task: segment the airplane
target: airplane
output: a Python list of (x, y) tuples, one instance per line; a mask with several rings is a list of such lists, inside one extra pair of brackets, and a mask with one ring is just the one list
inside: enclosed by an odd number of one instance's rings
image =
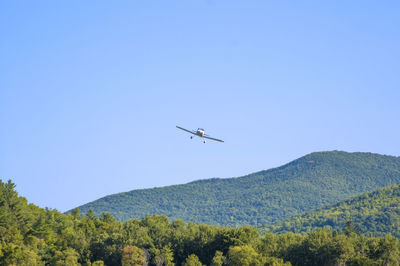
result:
[[(188, 130), (178, 126), (176, 126), (177, 128), (192, 134), (198, 136), (202, 138), (204, 138), (220, 142), (225, 142), (222, 140), (216, 139), (211, 137), (208, 135), (206, 135), (204, 129), (200, 128), (199, 128), (196, 130)], [(203, 143), (206, 143), (206, 140), (203, 140)], [(194, 136), (190, 136), (191, 140), (193, 137)]]

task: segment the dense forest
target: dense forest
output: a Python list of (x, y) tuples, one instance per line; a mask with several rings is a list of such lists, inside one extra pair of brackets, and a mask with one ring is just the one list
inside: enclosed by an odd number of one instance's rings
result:
[(339, 231), (332, 231), (324, 229), (304, 234), (287, 233), (278, 235), (273, 233), (261, 234), (256, 228), (249, 226), (233, 228), (211, 225), (188, 223), (178, 220), (171, 221), (165, 216), (156, 215), (120, 222), (106, 212), (98, 217), (91, 210), (82, 216), (77, 208), (68, 214), (62, 214), (56, 210), (44, 209), (28, 203), (26, 199), (18, 196), (13, 183), (0, 181), (0, 265), (206, 265), (398, 265), (400, 261), (400, 250), (398, 238), (389, 235), (378, 237), (360, 235), (350, 221)]
[(337, 230), (344, 227), (348, 221), (352, 221), (355, 227), (360, 233), (381, 236), (390, 233), (396, 237), (400, 237), (400, 189), (398, 184), (378, 190), (360, 195), (333, 205), (331, 205), (282, 221), (266, 227), (271, 231), (280, 233), (285, 232), (306, 232), (320, 228), (325, 228)]
[(148, 214), (156, 214), (165, 215), (172, 220), (181, 219), (186, 222), (190, 222), (232, 226), (243, 225), (252, 225), (258, 227), (292, 217), (314, 209), (320, 208), (328, 204), (333, 204), (357, 195), (391, 185), (400, 183), (400, 157), (387, 156), (369, 153), (351, 153), (336, 151), (314, 153), (307, 155), (278, 168), (263, 171), (237, 178), (220, 179), (216, 178), (198, 181), (186, 184), (150, 189), (135, 190), (128, 192), (108, 196), (79, 207), (82, 213), (86, 213), (90, 208), (97, 215), (106, 212), (110, 213), (120, 221), (125, 221), (134, 218), (143, 218)]

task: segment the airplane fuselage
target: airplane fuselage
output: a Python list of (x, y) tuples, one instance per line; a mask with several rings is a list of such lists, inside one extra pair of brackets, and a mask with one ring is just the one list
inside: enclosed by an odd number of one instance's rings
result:
[(198, 127), (196, 134), (198, 136), (203, 137), (204, 135), (204, 130), (199, 128)]

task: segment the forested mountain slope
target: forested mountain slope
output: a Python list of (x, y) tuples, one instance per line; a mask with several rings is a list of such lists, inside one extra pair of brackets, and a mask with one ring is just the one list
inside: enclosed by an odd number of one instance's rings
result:
[(397, 184), (381, 189), (360, 195), (333, 205), (330, 205), (317, 210), (311, 211), (305, 214), (293, 217), (284, 221), (280, 221), (267, 227), (270, 231), (279, 233), (288, 232), (294, 232), (301, 233), (322, 228), (341, 230), (347, 223), (351, 221), (355, 231), (365, 234), (373, 234), (377, 236), (382, 236), (390, 233), (396, 237), (400, 237), (400, 188)]
[(81, 216), (78, 209), (67, 215), (61, 213), (56, 210), (44, 209), (28, 203), (26, 199), (18, 196), (11, 181), (4, 183), (0, 179), (0, 265), (64, 265), (73, 266), (84, 265), (88, 266), (117, 265), (165, 265), (169, 266), (180, 265), (273, 265), (277, 266), (328, 265), (400, 265), (400, 250), (398, 238), (388, 235), (381, 237), (366, 237), (361, 235), (325, 230), (320, 230), (303, 235), (290, 233), (277, 235), (270, 233), (261, 236), (255, 227), (246, 226), (234, 228), (191, 223), (185, 223), (181, 220), (169, 221), (166, 216), (147, 216), (140, 220), (134, 219), (121, 223), (109, 214), (103, 214), (98, 218), (90, 210), (85, 216)]
[(312, 153), (280, 167), (255, 173), (237, 178), (220, 179), (216, 178), (197, 181), (182, 185), (177, 185), (158, 188), (137, 190), (107, 196), (79, 207), (82, 213), (86, 213), (90, 208), (98, 215), (104, 212), (109, 212), (119, 220), (123, 221), (132, 218), (141, 218), (148, 214), (156, 214), (165, 215), (171, 219), (180, 219), (202, 223), (232, 226), (246, 224), (257, 226), (268, 224), (327, 205), (332, 204), (356, 195), (400, 182), (400, 157), (387, 156), (369, 153), (350, 153), (338, 151)]

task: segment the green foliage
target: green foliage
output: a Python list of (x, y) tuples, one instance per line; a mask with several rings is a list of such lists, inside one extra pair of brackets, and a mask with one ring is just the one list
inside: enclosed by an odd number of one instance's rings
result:
[(239, 266), (261, 265), (262, 265), (261, 256), (250, 246), (244, 245), (246, 246), (234, 246), (229, 248), (228, 255), (228, 265)]
[(378, 236), (383, 236), (389, 233), (400, 238), (400, 186), (393, 185), (346, 200), (333, 205), (329, 205), (320, 209), (315, 210), (302, 215), (296, 216), (286, 220), (275, 223), (266, 227), (269, 231), (278, 233), (293, 232), (303, 233), (320, 228), (327, 228), (339, 231), (343, 230), (346, 235), (355, 234), (372, 234)]
[(109, 212), (120, 221), (124, 221), (134, 218), (143, 218), (148, 214), (152, 215), (157, 214), (167, 216), (170, 220), (181, 219), (187, 222), (193, 222), (228, 226), (249, 225), (259, 227), (346, 199), (356, 195), (400, 182), (400, 157), (396, 157), (367, 153), (349, 153), (336, 151), (312, 153), (280, 167), (237, 178), (202, 180), (186, 184), (150, 189), (135, 190), (105, 197), (79, 207), (80, 211), (84, 213), (91, 209), (98, 216), (105, 212)]
[(130, 220), (123, 223), (117, 221), (109, 214), (102, 214), (99, 219), (90, 211), (83, 217), (76, 211), (67, 215), (62, 214), (55, 210), (43, 209), (29, 203), (16, 193), (12, 182), (4, 183), (0, 181), (0, 208), (4, 211), (0, 212), (0, 265), (170, 265), (288, 265), (398, 265), (400, 261), (400, 250), (398, 238), (390, 235), (379, 237), (366, 236), (355, 233), (353, 224), (348, 223), (345, 232), (320, 230), (304, 234), (287, 233), (278, 235), (270, 233), (260, 236), (256, 228), (248, 226), (234, 228), (192, 223), (184, 223), (181, 219), (170, 222), (166, 216), (155, 215), (146, 217), (140, 220)]
[(198, 257), (194, 254), (190, 254), (192, 255), (189, 255), (183, 264), (183, 266), (202, 266), (202, 264)]
[(126, 266), (143, 265), (145, 264), (145, 259), (143, 250), (135, 246), (133, 246), (127, 245), (129, 246), (125, 246), (122, 250), (122, 257), (121, 262), (122, 266)]
[(226, 262), (226, 258), (221, 251), (217, 250), (214, 257), (213, 257), (212, 261), (210, 265), (213, 266), (221, 266), (225, 264)]
[[(249, 226), (227, 227), (188, 222), (178, 219), (172, 221), (165, 215), (146, 215), (139, 219), (133, 219), (122, 222), (109, 213), (97, 213), (88, 209), (85, 215), (81, 215), (81, 210), (75, 208), (70, 214), (62, 214), (56, 210), (39, 208), (18, 195), (12, 182), (3, 183), (0, 179), (0, 265), (192, 265), (381, 265), (400, 265), (399, 228), (400, 188), (395, 185), (356, 197), (270, 226), (268, 234), (260, 235), (256, 227)], [(216, 200), (221, 208), (226, 204), (239, 211), (225, 213), (223, 209), (210, 209), (209, 214), (199, 210), (198, 215), (205, 215), (204, 219), (224, 219), (229, 216), (230, 225), (244, 223), (246, 219), (263, 216), (257, 208), (267, 212), (265, 220), (259, 219), (255, 224), (260, 225), (260, 221), (274, 220), (270, 216), (284, 217), (289, 214), (303, 211), (314, 204), (318, 205), (356, 191), (397, 181), (400, 172), (398, 158), (357, 153), (353, 154), (331, 152), (312, 154), (279, 168), (236, 179), (221, 180), (217, 179), (195, 182), (187, 185), (192, 198), (201, 196), (204, 206), (214, 206)], [(176, 201), (190, 199), (182, 196), (180, 187), (176, 186)], [(227, 195), (239, 187), (250, 194)], [(318, 203), (313, 203), (312, 194), (320, 188)], [(200, 206), (191, 201), (194, 205), (187, 209), (187, 215), (191, 216), (191, 209)], [(213, 198), (208, 199), (209, 191), (218, 191)], [(163, 189), (159, 189), (160, 200), (164, 200)], [(247, 214), (242, 220), (234, 221), (243, 214)], [(258, 198), (259, 204), (249, 203)], [(274, 189), (266, 189), (266, 184), (270, 185)], [(306, 205), (301, 205), (301, 200), (305, 201)], [(284, 212), (284, 208), (288, 208), (290, 212)], [(367, 184), (358, 184), (366, 180)], [(281, 189), (286, 184), (286, 190)]]
[(166, 245), (168, 246), (164, 246), (158, 253), (157, 251), (154, 257), (153, 262), (156, 265), (160, 265), (173, 266), (175, 265), (173, 261), (174, 260), (174, 256), (173, 252), (170, 247), (170, 245)]

